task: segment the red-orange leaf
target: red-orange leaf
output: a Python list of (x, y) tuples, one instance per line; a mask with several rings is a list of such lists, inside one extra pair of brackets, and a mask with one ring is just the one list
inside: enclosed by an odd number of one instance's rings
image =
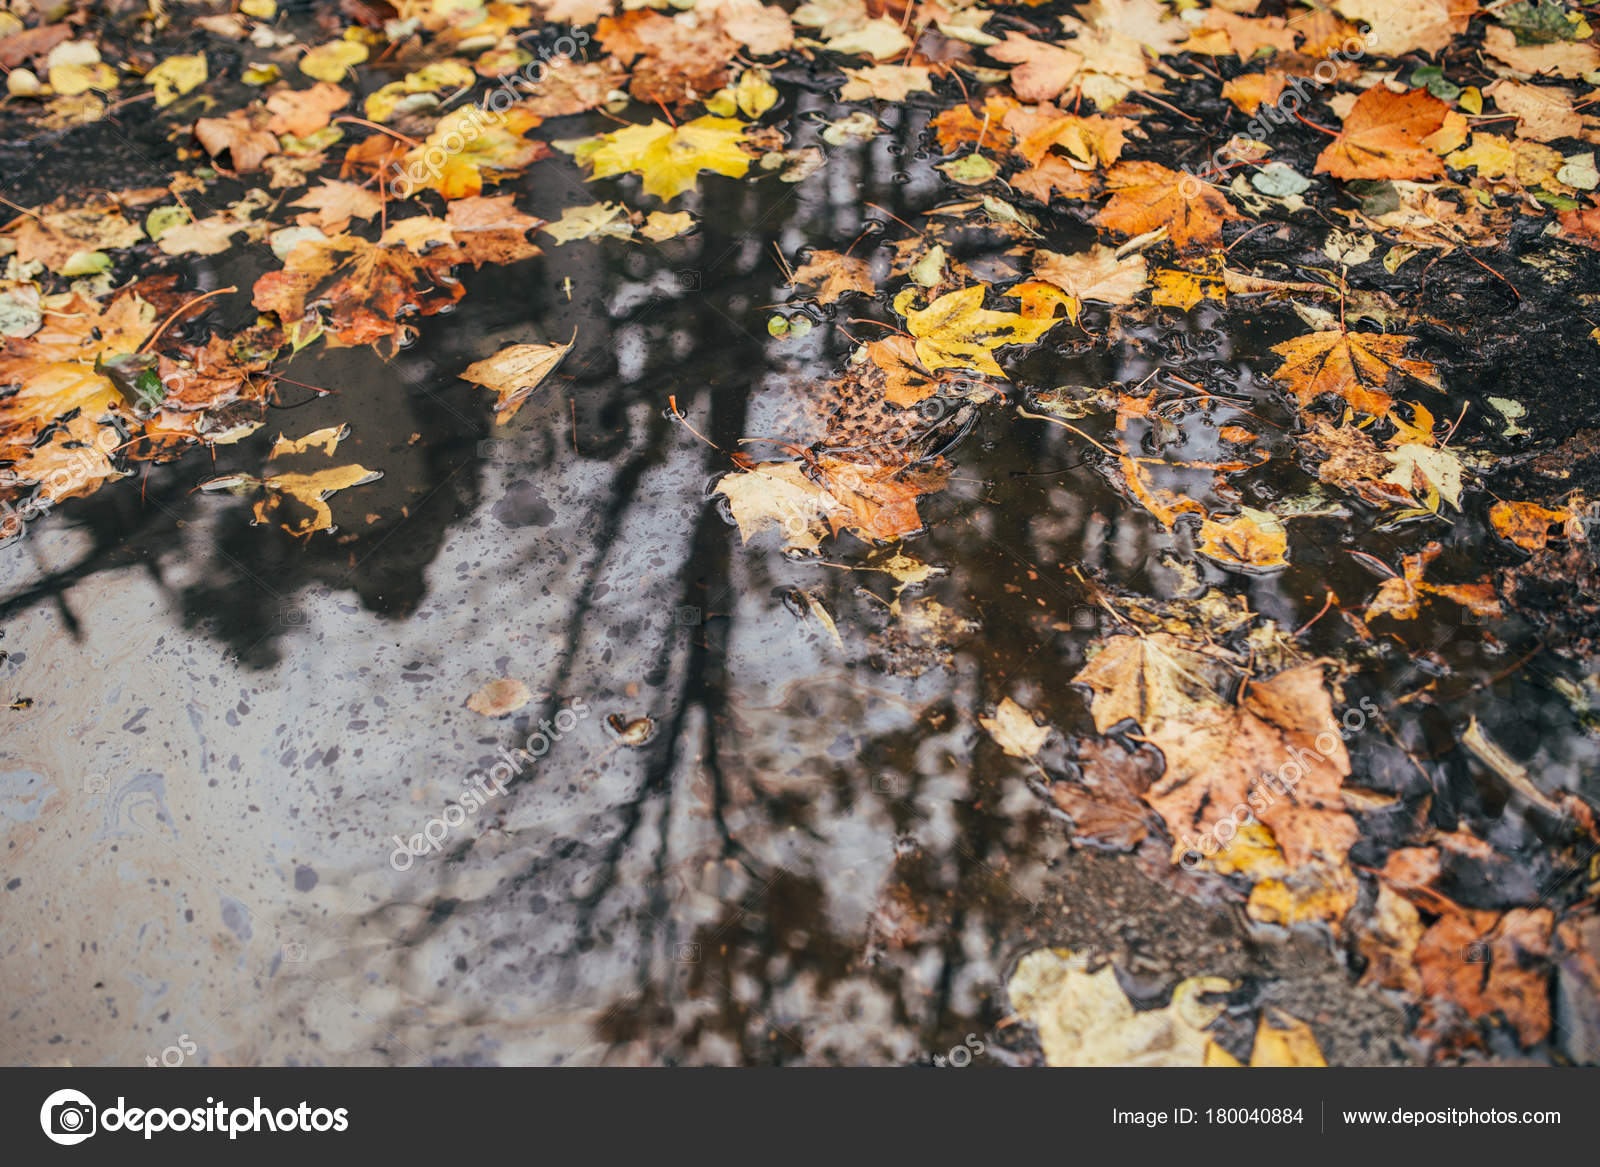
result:
[(1149, 161), (1117, 163), (1107, 174), (1107, 186), (1114, 196), (1094, 220), (1097, 224), (1132, 237), (1167, 225), (1174, 245), (1181, 250), (1219, 240), (1223, 222), (1241, 218), (1220, 192), (1193, 177)]
[(1437, 177), (1444, 173), (1443, 161), (1422, 140), (1442, 128), (1449, 107), (1421, 89), (1395, 95), (1380, 85), (1363, 92), (1345, 119), (1340, 134), (1320, 153), (1314, 169), (1342, 179), (1415, 179)]

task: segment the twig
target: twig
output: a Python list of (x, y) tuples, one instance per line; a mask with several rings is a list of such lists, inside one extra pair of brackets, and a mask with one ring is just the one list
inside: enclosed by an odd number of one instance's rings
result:
[(412, 138), (408, 137), (382, 125), (351, 115), (345, 115), (332, 119), (337, 123), (348, 123), (360, 125), (385, 134), (410, 146), (414, 149), (420, 149), (423, 144)]
[(205, 293), (186, 303), (173, 312), (134, 352), (138, 353), (143, 352), (151, 346), (171, 324), (187, 311), (199, 303), (211, 297), (226, 294), (234, 293), (238, 290), (236, 286), (232, 285)]
[(1078, 428), (1064, 421), (1045, 414), (1033, 414), (1018, 404), (1017, 411), (1022, 417), (1038, 420), (1044, 420), (1063, 427), (1076, 434), (1112, 457), (1122, 456), (1105, 446)]
[(722, 448), (698, 432), (688, 421), (677, 406), (675, 395), (669, 395), (669, 407), (673, 418), (685, 427), (689, 432), (712, 448), (722, 452)]

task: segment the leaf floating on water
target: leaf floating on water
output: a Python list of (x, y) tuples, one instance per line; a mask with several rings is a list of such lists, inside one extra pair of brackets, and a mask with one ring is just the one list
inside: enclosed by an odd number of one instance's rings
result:
[(288, 439), (280, 432), (268, 455), (269, 460), (288, 455), (303, 454), (313, 450), (320, 450), (325, 456), (332, 456), (340, 442), (350, 435), (349, 425), (342, 424), (313, 431), (298, 439)]
[(693, 229), (695, 222), (694, 216), (688, 212), (668, 212), (654, 211), (647, 216), (644, 225), (637, 231), (641, 236), (654, 242), (662, 242), (682, 235)]
[(485, 717), (496, 718), (504, 717), (526, 706), (532, 699), (532, 694), (524, 682), (519, 679), (506, 677), (490, 681), (472, 694), (466, 702), (468, 709)]
[(857, 292), (870, 295), (876, 290), (869, 263), (861, 259), (842, 255), (838, 252), (819, 250), (812, 253), (805, 264), (794, 271), (790, 281), (792, 285), (807, 284), (817, 285), (816, 298), (820, 304), (832, 304), (847, 292)]
[(1039, 726), (1026, 709), (1008, 697), (1000, 702), (993, 717), (979, 716), (979, 722), (1008, 755), (1031, 759), (1042, 748), (1051, 731), (1049, 725)]
[[(1543, 549), (1551, 539), (1564, 537), (1566, 526), (1576, 518), (1573, 511), (1566, 507), (1548, 508), (1529, 501), (1499, 501), (1490, 510), (1490, 521), (1495, 532), (1524, 551), (1535, 551)], [(1562, 533), (1553, 535), (1552, 530), (1560, 527)]]
[(565, 208), (560, 219), (546, 224), (540, 230), (554, 237), (559, 245), (582, 239), (597, 239), (607, 237), (626, 239), (633, 235), (634, 228), (626, 207), (615, 203), (597, 203), (592, 205)]
[(1284, 523), (1271, 513), (1244, 506), (1238, 516), (1212, 516), (1203, 520), (1200, 529), (1198, 551), (1224, 564), (1258, 570), (1272, 569), (1287, 566), (1287, 531)]
[(294, 535), (308, 535), (317, 531), (334, 529), (332, 510), (325, 500), (337, 492), (370, 483), (382, 477), (384, 472), (353, 464), (308, 474), (294, 473), (274, 475), (263, 480), (262, 485), (269, 493), (269, 497), (255, 503), (254, 513), (256, 523), (270, 522), (281, 509), (283, 498), (292, 499), (312, 511), (312, 516), (292, 522), (280, 522), (283, 529)]
[(461, 375), (463, 379), (486, 387), (498, 393), (495, 404), (497, 424), (502, 424), (511, 418), (571, 349), (573, 342), (562, 344), (520, 344), (509, 346), (493, 356), (470, 365)]
[(1222, 1014), (1224, 1005), (1205, 998), (1232, 991), (1235, 983), (1219, 977), (1193, 977), (1174, 986), (1169, 1005), (1155, 1010), (1136, 1010), (1120, 986), (1110, 964), (1093, 973), (1085, 971), (1083, 962), (1068, 953), (1047, 949), (1024, 955), (1006, 988), (1014, 1011), (1036, 1027), (1047, 1063), (1055, 1067), (1104, 1066), (1204, 1066), (1213, 1042), (1206, 1028)]
[(1005, 375), (992, 354), (1003, 345), (1035, 343), (1057, 323), (1051, 318), (1030, 318), (1014, 313), (996, 311), (982, 307), (986, 288), (979, 284), (940, 296), (924, 309), (909, 307), (914, 292), (909, 289), (897, 296), (895, 308), (906, 317), (908, 329), (916, 339), (915, 351), (922, 366), (931, 373), (942, 368), (961, 368), (996, 376)]
[(629, 748), (640, 748), (653, 738), (656, 730), (656, 723), (654, 719), (646, 716), (628, 720), (620, 714), (613, 713), (607, 716), (606, 721), (608, 727), (616, 737), (618, 745)]
[(835, 622), (832, 616), (818, 598), (813, 595), (807, 590), (802, 593), (810, 615), (815, 618), (831, 638), (840, 651), (844, 652), (844, 647)]
[(677, 127), (659, 121), (627, 127), (595, 138), (580, 148), (576, 157), (593, 167), (593, 180), (631, 172), (643, 176), (645, 193), (668, 201), (695, 187), (699, 173), (708, 172), (736, 178), (745, 176), (752, 158), (742, 147), (745, 124), (735, 119), (706, 115)]
[(1326, 394), (1337, 395), (1359, 411), (1380, 417), (1386, 414), (1394, 401), (1387, 390), (1392, 380), (1403, 374), (1435, 388), (1439, 384), (1435, 367), (1427, 361), (1404, 357), (1404, 349), (1415, 339), (1409, 336), (1348, 332), (1340, 328), (1306, 335), (1273, 347), (1273, 351), (1285, 361), (1273, 376), (1287, 383), (1303, 406)]

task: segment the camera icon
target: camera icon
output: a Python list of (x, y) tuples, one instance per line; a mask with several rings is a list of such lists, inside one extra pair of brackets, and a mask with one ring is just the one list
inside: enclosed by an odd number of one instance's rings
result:
[(1099, 609), (1088, 605), (1077, 605), (1072, 608), (1069, 617), (1069, 622), (1074, 630), (1083, 631), (1096, 631), (1100, 625), (1101, 613)]
[(698, 626), (702, 621), (702, 612), (698, 607), (690, 606), (680, 606), (675, 610), (674, 623), (681, 626)]
[(1490, 960), (1490, 946), (1485, 940), (1476, 940), (1464, 946), (1462, 952), (1463, 963), (1474, 964), (1487, 964)]
[(76, 1090), (64, 1089), (53, 1092), (41, 1106), (40, 1115), (41, 1128), (51, 1141), (61, 1145), (75, 1145), (94, 1135), (97, 1129), (97, 1107), (87, 1096)]
[(502, 439), (485, 439), (478, 442), (476, 446), (476, 452), (478, 457), (485, 460), (495, 460), (509, 453), (510, 443)]
[(303, 608), (295, 604), (286, 601), (280, 606), (279, 615), (279, 622), (282, 627), (301, 627), (307, 623), (307, 613)]
[(701, 956), (701, 945), (697, 943), (680, 943), (675, 946), (674, 960), (679, 963), (699, 963)]
[(83, 792), (87, 794), (104, 794), (109, 792), (109, 777), (103, 773), (96, 772), (84, 775), (82, 781)]
[(872, 786), (875, 793), (894, 796), (899, 793), (899, 783), (893, 776), (880, 774), (875, 776), (872, 781)]
[(307, 958), (307, 946), (300, 942), (289, 942), (282, 945), (282, 960), (287, 963), (304, 963)]
[(674, 279), (677, 289), (682, 292), (695, 292), (701, 290), (702, 286), (701, 273), (697, 270), (686, 270), (674, 271)]

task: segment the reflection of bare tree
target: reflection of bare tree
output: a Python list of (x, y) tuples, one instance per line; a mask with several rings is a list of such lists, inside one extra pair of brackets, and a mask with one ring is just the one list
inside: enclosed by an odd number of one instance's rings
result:
[[(355, 1000), (387, 1040), (351, 1057), (497, 1062), (913, 1062), (995, 1027), (1006, 1009), (997, 996), (1016, 951), (1058, 941), (1128, 958), (1156, 995), (1182, 973), (1258, 971), (1278, 958), (1246, 952), (1238, 922), (1199, 913), (1140, 874), (1138, 860), (1071, 852), (1013, 764), (975, 731), (973, 711), (1012, 694), (1069, 732), (1083, 727), (1083, 705), (1063, 684), (1096, 628), (1076, 620), (1089, 598), (1064, 565), (1149, 583), (1151, 553), (1175, 540), (1106, 489), (1078, 442), (990, 405), (952, 455), (958, 472), (946, 494), (927, 500), (930, 533), (906, 549), (949, 573), (900, 596), (866, 547), (841, 536), (823, 564), (788, 561), (769, 540), (742, 545), (706, 490), (747, 436), (793, 438), (790, 419), (828, 415), (807, 405), (852, 345), (837, 321), (800, 342), (773, 342), (764, 319), (782, 284), (772, 246), (869, 250), (888, 213), (911, 222), (938, 196), (911, 117), (871, 142), (832, 148), (829, 166), (805, 183), (707, 181), (698, 206), (703, 232), (657, 251), (614, 242), (573, 244), (512, 273), (481, 273), (455, 322), (431, 321), (423, 345), (390, 368), (349, 366), (344, 396), (303, 410), (303, 428), (355, 419), (359, 438), (384, 445), (383, 516), (411, 515), (349, 543), (292, 544), (187, 493), (190, 477), (153, 475), (141, 510), (131, 492), (107, 493), (77, 513), (94, 546), (13, 597), (6, 612), (59, 597), (85, 574), (132, 559), (192, 558), (180, 590), (191, 622), (206, 621), (245, 658), (271, 644), (283, 597), (315, 581), (400, 617), (414, 609), (453, 523), (497, 511), (508, 530), (536, 529), (543, 512), (583, 514), (562, 536), (522, 541), (487, 615), (485, 633), (526, 632), (541, 648), (538, 720), (580, 696), (600, 715), (653, 718), (656, 732), (640, 746), (542, 764), (515, 781), (488, 829), (459, 834), (450, 853), (415, 869), (403, 897), (386, 884), (365, 912), (337, 922), (342, 948), (312, 987), (281, 990), (286, 1035), (301, 1031), (311, 1002)], [(569, 360), (527, 407), (488, 468), (475, 457), (487, 424), (477, 391), (437, 383), (499, 341), (523, 340), (531, 320), (549, 338), (580, 332)], [(1017, 375), (1028, 388), (1133, 380), (1150, 371), (1158, 338), (1137, 334), (1116, 348), (1070, 339)], [(999, 263), (1008, 241), (961, 228), (952, 246), (968, 264)], [(835, 615), (845, 651), (785, 597), (802, 588)], [(638, 193), (572, 184), (564, 203)], [(847, 314), (888, 316), (884, 305), (855, 301)], [(709, 446), (666, 413), (671, 398)], [(484, 507), (497, 476), (522, 476)], [(274, 1053), (301, 1055), (289, 1036)]]
[[(944, 630), (912, 634), (885, 610), (894, 593), (861, 545), (840, 539), (831, 567), (791, 562), (760, 539), (744, 547), (704, 492), (745, 436), (782, 437), (850, 347), (839, 330), (823, 327), (799, 345), (771, 342), (760, 307), (775, 300), (782, 280), (770, 249), (849, 248), (862, 232), (868, 202), (911, 222), (932, 200), (913, 122), (870, 143), (834, 149), (827, 169), (803, 185), (709, 183), (699, 208), (705, 231), (655, 266), (625, 254), (622, 273), (569, 263), (582, 297), (600, 283), (613, 322), (605, 335), (588, 329), (563, 373), (573, 380), (570, 410), (550, 409), (547, 449), (566, 437), (606, 475), (584, 533), (588, 544), (559, 625), (549, 708), (580, 692), (602, 711), (654, 717), (655, 736), (583, 769), (532, 773), (496, 831), (461, 844), (426, 916), (407, 927), (400, 963), (425, 967), (442, 950), (504, 954), (471, 971), (473, 990), (495, 1000), (532, 999), (516, 1022), (486, 1009), (437, 1047), (448, 1058), (646, 1062), (904, 1062), (927, 1057), (1000, 1020), (998, 992), (1016, 950), (1059, 939), (1156, 963), (1184, 947), (1158, 920), (1183, 902), (1150, 884), (1133, 860), (1070, 853), (1017, 772), (974, 733), (973, 708), (1015, 690), (1064, 727), (1082, 719), (1081, 705), (1059, 682), (1095, 629), (1071, 624), (1088, 597), (1059, 567), (1085, 561), (1127, 578), (1149, 577), (1153, 527), (1103, 488), (1074, 444), (1042, 426), (1015, 428), (994, 408), (956, 454), (968, 481), (935, 500), (933, 531), (910, 550), (952, 572), (906, 600)], [(1115, 362), (1092, 346), (1067, 346), (1052, 376), (1116, 379), (1149, 371), (1138, 340)], [(847, 656), (782, 602), (792, 589), (806, 588), (838, 616)], [(640, 531), (681, 530), (668, 562), (640, 556)], [(996, 258), (1006, 241), (963, 236), (967, 263)], [(709, 443), (712, 450), (664, 412), (669, 395)], [(509, 1055), (507, 1032), (535, 1034)]]
[[(808, 634), (796, 650), (793, 618), (773, 591), (781, 583), (818, 587), (819, 567), (789, 563), (772, 548), (744, 547), (702, 490), (744, 438), (815, 390), (850, 344), (824, 328), (796, 359), (764, 336), (764, 313), (782, 282), (769, 245), (849, 248), (861, 231), (864, 200), (911, 219), (922, 188), (894, 179), (912, 165), (919, 127), (907, 123), (875, 142), (836, 149), (825, 172), (797, 188), (710, 183), (700, 212), (707, 228), (669, 270), (629, 271), (630, 279), (568, 266), (577, 280), (611, 278), (612, 331), (585, 336), (563, 372), (575, 379), (570, 421), (582, 457), (610, 464), (587, 534), (592, 550), (559, 629), (558, 663), (546, 686), (554, 703), (602, 684), (616, 701), (628, 687), (591, 664), (596, 644), (618, 644), (638, 691), (626, 704), (657, 721), (650, 741), (598, 763), (563, 832), (506, 823), (507, 834), (527, 840), (516, 860), (498, 835), (465, 845), (456, 863), (516, 864), (489, 894), (438, 910), (408, 933), (407, 946), (419, 951), (466, 926), (491, 948), (518, 944), (506, 927), (518, 904), (537, 902), (539, 932), (556, 940), (533, 963), (553, 1009), (585, 1004), (600, 1018), (591, 1039), (627, 1060), (910, 1060), (943, 1028), (981, 1026), (986, 1007), (970, 976), (993, 983), (995, 954), (972, 964), (973, 937), (1006, 935), (1005, 920), (1034, 912), (1000, 859), (1015, 818), (958, 805), (977, 798), (959, 709), (973, 700), (968, 666), (907, 679), (834, 664)], [(672, 569), (628, 598), (629, 623), (608, 627), (602, 603), (639, 523), (670, 523), (687, 503), (694, 512)], [(827, 585), (828, 602), (883, 627), (877, 603)], [(700, 444), (662, 410), (670, 394), (716, 451)], [(654, 484), (664, 470), (696, 485), (697, 493), (662, 498)], [(884, 924), (897, 903), (927, 919), (912, 932)], [(571, 777), (537, 773), (519, 788), (525, 798)], [(656, 613), (699, 612), (700, 623), (668, 623)], [(729, 235), (723, 224), (753, 224), (747, 235)], [(968, 695), (952, 705), (951, 684)]]

